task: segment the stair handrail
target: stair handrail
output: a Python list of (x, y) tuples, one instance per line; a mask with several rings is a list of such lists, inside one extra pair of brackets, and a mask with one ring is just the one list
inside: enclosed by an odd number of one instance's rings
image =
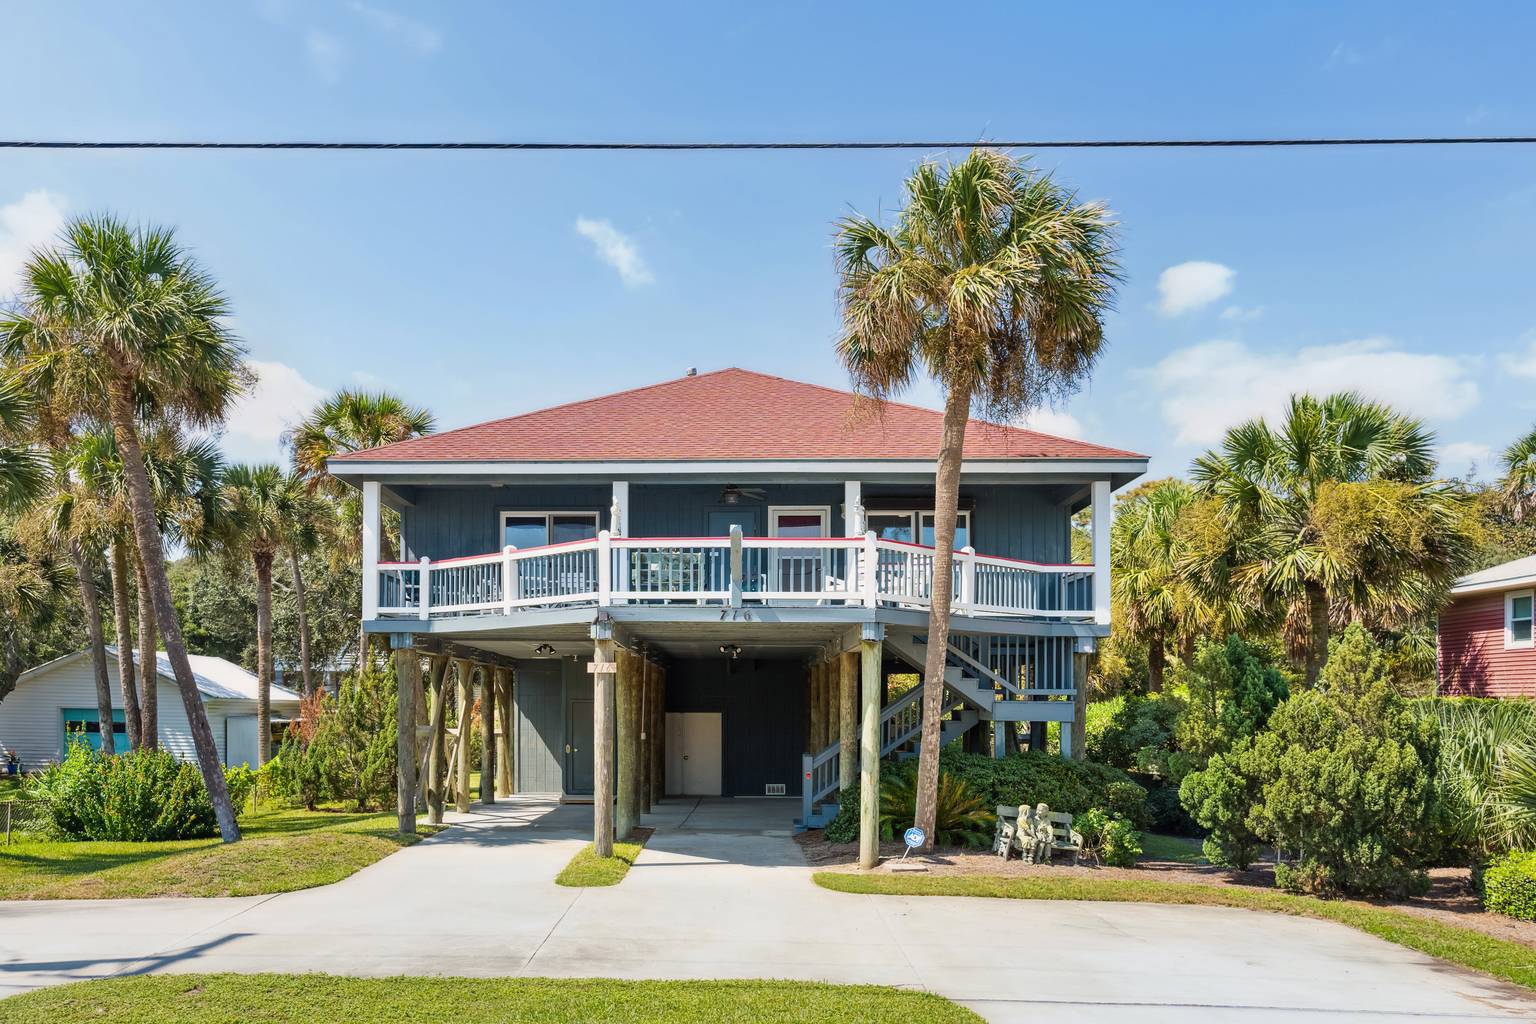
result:
[(961, 648), (951, 639), (947, 645), (947, 649), (952, 656), (978, 671), (982, 676), (1015, 696), (1022, 697), (1023, 693), (1019, 686), (993, 670)]
[[(811, 809), (828, 795), (838, 790), (838, 780), (834, 774), (830, 782), (817, 785), (815, 781), (825, 765), (839, 757), (841, 750), (840, 740), (835, 740), (820, 752), (804, 754), (802, 766), (802, 820), (809, 820)], [(878, 735), (883, 737), (885, 724), (916, 702), (920, 705), (922, 686), (918, 685), (882, 709), (879, 721), (880, 729)], [(879, 756), (884, 757), (922, 730), (920, 712), (916, 724), (888, 741), (882, 741)]]

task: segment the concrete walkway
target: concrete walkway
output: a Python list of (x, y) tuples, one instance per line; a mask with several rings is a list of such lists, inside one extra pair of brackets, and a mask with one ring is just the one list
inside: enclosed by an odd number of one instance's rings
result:
[(1081, 1022), (1206, 1021), (1471, 1021), (1536, 1019), (1536, 998), (1342, 926), (1225, 908), (856, 896), (817, 889), (788, 833), (795, 804), (776, 800), (669, 801), (645, 821), (658, 830), (624, 884), (609, 889), (563, 890), (551, 879), (590, 836), (590, 808), (521, 798), (453, 819), (457, 826), (332, 886), (276, 896), (235, 899), (0, 903), (0, 993), (84, 978), (154, 971), (311, 971), (367, 975), (415, 974), (646, 977), (769, 977), (921, 986), (965, 1003), (993, 1022), (1036, 1020), (1043, 1014)]

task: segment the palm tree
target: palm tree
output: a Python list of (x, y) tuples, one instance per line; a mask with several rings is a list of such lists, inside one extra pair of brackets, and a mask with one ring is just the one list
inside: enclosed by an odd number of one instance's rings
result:
[(170, 230), (153, 227), (132, 228), (109, 215), (71, 220), (56, 247), (33, 254), (24, 267), (21, 307), (0, 319), (0, 351), (19, 365), (32, 393), (65, 399), (57, 409), (84, 412), (112, 425), (122, 461), (135, 544), (143, 564), (154, 613), (186, 711), (200, 767), (225, 842), (237, 841), (240, 835), (207, 715), (189, 662), (166, 571), (159, 517), (140, 433), (141, 400), (150, 400), (158, 418), (200, 429), (218, 425), (232, 399), (250, 385), (240, 347), (224, 324), (229, 307), (209, 275), (180, 247)]
[(1506, 448), (1501, 458), (1504, 474), (1501, 482), (1506, 505), (1515, 519), (1519, 520), (1536, 510), (1536, 427)]
[(1072, 192), (1003, 153), (979, 148), (955, 165), (921, 164), (906, 183), (907, 202), (892, 228), (858, 215), (843, 219), (836, 228), (842, 326), (837, 351), (857, 390), (879, 402), (902, 391), (924, 374), (939, 382), (946, 396), (935, 489), (935, 546), (929, 639), (925, 669), (916, 823), (932, 837), (938, 778), (938, 745), (952, 594), (952, 560), (961, 462), (968, 419), (973, 407), (998, 420), (1007, 420), (1049, 399), (1072, 392), (1090, 370), (1103, 345), (1103, 323), (1119, 280), (1114, 226), (1102, 204), (1080, 202)]
[(1463, 567), (1474, 543), (1467, 500), (1457, 489), (1432, 481), (1434, 437), (1419, 421), (1351, 392), (1325, 397), (1293, 396), (1278, 429), (1259, 418), (1230, 429), (1220, 449), (1203, 455), (1194, 462), (1193, 475), (1199, 492), (1215, 500), (1221, 527), (1227, 532), (1233, 587), (1247, 599), (1284, 618), (1288, 638), (1303, 662), (1307, 684), (1314, 684), (1326, 661), (1332, 622), (1357, 620), (1380, 626), (1404, 626), (1436, 604)]
[(0, 379), (0, 509), (11, 509), (25, 506), (42, 495), (46, 488), (46, 463), (42, 454), (31, 441), (29, 431), (33, 420), (31, 403), (21, 382), (8, 375)]
[(392, 394), (342, 390), (322, 402), (299, 424), (286, 435), (285, 442), (291, 448), (295, 470), (311, 489), (327, 488), (339, 496), (351, 496), (352, 489), (343, 487), (331, 477), (326, 464), (333, 457), (397, 442), (430, 433), (435, 429), (434, 417), (424, 408), (411, 406)]
[(1183, 639), (1194, 631), (1196, 602), (1187, 578), (1178, 570), (1180, 517), (1197, 500), (1192, 487), (1179, 480), (1167, 479), (1145, 483), (1120, 499), (1111, 532), (1111, 563), (1115, 568), (1111, 589), (1117, 617), (1128, 633), (1145, 641), (1148, 650), (1148, 692), (1160, 692), (1163, 686), (1168, 643)]
[[(131, 540), (131, 511), (122, 464), (113, 430), (99, 426), (81, 433), (74, 450), (72, 473), (106, 508), (111, 530), (109, 568), (112, 581), (119, 670), (131, 746), (152, 749), (158, 746), (157, 649), (155, 616), (142, 560)], [(216, 444), (209, 440), (189, 441), (173, 424), (145, 419), (140, 426), (146, 469), (154, 491), (160, 531), (194, 550), (207, 544), (205, 535), (216, 506), (222, 459)], [(137, 591), (139, 665), (145, 665), (141, 703), (135, 676), (132, 596)]]
[(304, 487), (297, 477), (285, 475), (277, 465), (235, 466), (225, 469), (221, 488), (222, 506), (218, 536), (226, 554), (248, 556), (255, 573), (257, 620), (258, 731), (259, 757), (264, 764), (270, 757), (270, 691), (273, 680), (273, 628), (272, 621), (273, 566), (279, 551), (291, 541), (308, 512)]
[(312, 696), (315, 691), (312, 660), (312, 630), (308, 612), (307, 589), (303, 569), (303, 557), (319, 549), (322, 542), (321, 520), (327, 504), (325, 500), (309, 493), (297, 474), (286, 477), (286, 488), (292, 495), (291, 509), (283, 543), (288, 560), (294, 595), (299, 644), (299, 658), (305, 696)]

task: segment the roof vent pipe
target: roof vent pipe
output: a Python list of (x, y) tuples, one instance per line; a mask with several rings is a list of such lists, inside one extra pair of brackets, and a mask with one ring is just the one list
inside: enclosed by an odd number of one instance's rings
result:
[(697, 375), (697, 367), (688, 367), (686, 371), (685, 376), (689, 377), (693, 377)]

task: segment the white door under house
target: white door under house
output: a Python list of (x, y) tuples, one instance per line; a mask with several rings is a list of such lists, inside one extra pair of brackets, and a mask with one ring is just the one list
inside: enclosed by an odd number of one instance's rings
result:
[(722, 717), (720, 713), (669, 712), (666, 717), (666, 795), (717, 796), (722, 795)]

